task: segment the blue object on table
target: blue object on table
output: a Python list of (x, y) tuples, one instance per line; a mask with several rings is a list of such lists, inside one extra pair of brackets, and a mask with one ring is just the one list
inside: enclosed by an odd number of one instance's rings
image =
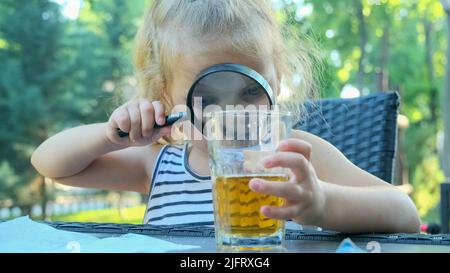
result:
[(181, 245), (147, 236), (135, 234), (132, 233), (119, 236), (104, 238), (99, 238), (91, 234), (80, 233), (60, 230), (41, 223), (33, 221), (27, 216), (0, 223), (0, 253), (22, 253), (27, 252), (40, 253), (55, 252), (59, 253), (63, 252), (68, 253), (72, 252), (91, 253), (124, 253), (147, 252), (154, 252), (159, 253), (171, 251), (177, 251), (198, 248), (198, 246), (186, 245)]
[(368, 252), (360, 248), (355, 244), (353, 242), (350, 238), (345, 238), (340, 244), (336, 251), (336, 253), (366, 253)]

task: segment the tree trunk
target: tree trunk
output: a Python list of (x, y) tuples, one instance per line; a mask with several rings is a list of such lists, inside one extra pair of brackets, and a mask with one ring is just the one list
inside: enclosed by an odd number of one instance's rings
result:
[[(405, 131), (409, 124), (398, 124), (397, 135), (398, 135), (397, 154), (396, 152), (394, 175), (394, 185), (409, 185), (409, 168), (407, 164), (406, 156), (405, 141)], [(401, 85), (396, 85), (394, 89), (400, 94), (401, 98), (403, 89)]]
[(380, 70), (378, 74), (378, 78), (377, 85), (378, 91), (387, 91), (389, 88), (389, 75), (388, 70), (389, 46), (390, 34), (389, 30), (390, 26), (389, 20), (386, 20), (386, 24), (383, 30), (383, 35), (381, 39), (381, 49), (379, 57), (379, 66)]
[(434, 125), (433, 130), (434, 135), (437, 131), (436, 125), (437, 121), (437, 101), (438, 93), (437, 89), (435, 85), (435, 76), (432, 56), (433, 52), (433, 42), (432, 40), (433, 24), (426, 19), (423, 24), (425, 31), (425, 44), (426, 54), (427, 74), (430, 87), (430, 100), (429, 104), (430, 114), (430, 122)]
[(31, 205), (22, 205), (24, 206), (19, 206), (19, 207), (21, 211), (21, 215), (24, 216), (31, 215), (31, 209), (32, 209)]
[(122, 221), (123, 220), (125, 219), (124, 210), (123, 201), (124, 203), (123, 197), (123, 193), (121, 192), (118, 193), (119, 197), (118, 195), (117, 205), (119, 217)]
[(447, 11), (447, 25), (448, 29), (447, 36), (447, 51), (446, 56), (447, 62), (446, 66), (445, 83), (445, 88), (444, 88), (442, 104), (443, 109), (442, 114), (443, 112), (444, 132), (444, 141), (442, 157), (443, 162), (442, 166), (446, 177), (448, 180), (450, 177), (450, 104), (450, 59), (450, 11)]
[(357, 86), (361, 91), (364, 86), (365, 64), (364, 64), (366, 52), (365, 51), (366, 46), (367, 42), (367, 34), (366, 23), (364, 17), (363, 10), (363, 6), (361, 0), (355, 0), (354, 2), (356, 10), (358, 20), (359, 32), (359, 46), (361, 54), (358, 63)]
[(42, 209), (42, 220), (46, 220), (47, 218), (47, 204), (48, 202), (46, 185), (45, 178), (46, 177), (42, 176), (41, 187), (41, 193), (42, 201), (41, 205)]

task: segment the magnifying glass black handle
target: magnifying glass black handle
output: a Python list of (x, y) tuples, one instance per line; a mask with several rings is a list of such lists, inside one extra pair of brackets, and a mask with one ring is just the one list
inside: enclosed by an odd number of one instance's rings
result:
[[(166, 121), (164, 125), (160, 125), (156, 123), (154, 124), (154, 128), (157, 129), (172, 125), (173, 124), (177, 121), (184, 117), (185, 117), (186, 113), (184, 112), (179, 112), (179, 113), (168, 115), (165, 119)], [(117, 132), (119, 137), (124, 138), (122, 137), (126, 137), (130, 134), (127, 132), (122, 131), (118, 128), (117, 127)]]

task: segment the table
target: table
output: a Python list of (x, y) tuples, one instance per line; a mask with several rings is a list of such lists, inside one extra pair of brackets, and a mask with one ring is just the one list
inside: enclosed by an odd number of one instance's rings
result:
[[(291, 230), (287, 229), (286, 236), (285, 252), (304, 253), (331, 253), (336, 252), (339, 245), (345, 238), (349, 238), (360, 248), (369, 252), (396, 253), (450, 253), (450, 235), (441, 234), (437, 235), (413, 234), (346, 234), (330, 231), (308, 230)], [(195, 245), (200, 246), (200, 248), (189, 250), (187, 252), (213, 253), (217, 251), (215, 245), (213, 228), (204, 226), (164, 226), (117, 224), (66, 222), (43, 222), (49, 225), (62, 230), (80, 232), (93, 234), (99, 237), (117, 236), (128, 233), (133, 233), (146, 235), (180, 244)]]

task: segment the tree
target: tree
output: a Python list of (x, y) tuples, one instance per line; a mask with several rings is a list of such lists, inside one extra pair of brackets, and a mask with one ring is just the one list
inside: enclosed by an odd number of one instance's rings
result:
[[(62, 88), (61, 74), (65, 72), (66, 66), (57, 56), (60, 49), (60, 39), (63, 34), (63, 26), (57, 4), (46, 1), (27, 1), (23, 2), (7, 0), (0, 3), (0, 8), (2, 12), (0, 28), (0, 37), (3, 43), (0, 53), (3, 73), (0, 74), (0, 111), (2, 115), (2, 122), (0, 126), (2, 144), (0, 148), (0, 153), (3, 169), (10, 173), (9, 177), (15, 177), (14, 188), (4, 184), (0, 184), (0, 190), (16, 201), (17, 205), (21, 206), (25, 213), (29, 211), (30, 206), (39, 200), (39, 195), (37, 190), (30, 191), (30, 183), (34, 177), (34, 173), (29, 163), (29, 158), (33, 149), (46, 135), (49, 131), (49, 124), (59, 115), (64, 113), (67, 105), (61, 92)], [(6, 183), (2, 179), (0, 183)], [(51, 103), (57, 107), (52, 107)]]
[[(439, 164), (437, 157), (437, 132), (444, 128), (442, 120), (449, 119), (448, 110), (444, 110), (450, 100), (439, 87), (444, 78), (449, 79), (443, 72), (446, 42), (443, 29), (444, 15), (438, 0), (388, 1), (352, 0), (333, 1), (329, 0), (278, 1), (284, 7), (278, 12), (283, 14), (282, 18), (302, 35), (307, 34), (321, 44), (324, 53), (330, 60), (324, 82), (330, 83), (321, 90), (324, 97), (337, 96), (345, 84), (352, 84), (364, 93), (391, 90), (399, 92), (402, 100), (400, 112), (410, 120), (410, 126), (404, 133), (404, 162), (409, 173), (407, 175), (415, 189), (413, 196), (418, 203), (425, 204), (420, 211), (424, 215), (439, 201), (437, 191), (441, 175), (439, 167), (429, 164)], [(442, 106), (438, 102), (440, 94), (444, 96)], [(450, 154), (447, 147), (446, 154)], [(450, 134), (446, 131), (446, 137)], [(427, 170), (437, 170), (432, 172)], [(433, 189), (430, 194), (429, 189)]]
[[(72, 20), (61, 16), (61, 6), (50, 0), (38, 0), (22, 1), (6, 0), (0, 2), (0, 58), (2, 66), (0, 73), (0, 111), (2, 118), (0, 128), (0, 202), (20, 206), (24, 214), (28, 213), (31, 206), (41, 201), (45, 215), (46, 193), (44, 179), (38, 175), (30, 164), (29, 159), (34, 148), (53, 134), (66, 128), (82, 124), (105, 121), (114, 106), (114, 91), (133, 87), (129, 84), (132, 75), (131, 62), (131, 45), (146, 1), (84, 1), (79, 18)], [(112, 82), (113, 89), (107, 84)]]
[(443, 164), (443, 168), (446, 178), (449, 179), (450, 177), (450, 104), (449, 106), (450, 98), (450, 63), (449, 65), (450, 57), (450, 1), (446, 0), (440, 0), (443, 6), (446, 13), (447, 25), (447, 31), (448, 29), (447, 38), (447, 49), (446, 58), (447, 60), (445, 78), (445, 86), (443, 94), (443, 101), (442, 105), (443, 109), (444, 129), (444, 140), (442, 156)]
[(356, 83), (357, 81), (357, 87), (361, 89), (364, 88), (365, 63), (366, 49), (367, 41), (368, 41), (366, 24), (365, 19), (366, 21), (363, 11), (363, 4), (361, 0), (354, 0), (355, 6), (357, 13), (358, 22), (359, 30), (358, 29), (359, 35), (359, 47), (360, 55), (358, 63), (358, 73)]

